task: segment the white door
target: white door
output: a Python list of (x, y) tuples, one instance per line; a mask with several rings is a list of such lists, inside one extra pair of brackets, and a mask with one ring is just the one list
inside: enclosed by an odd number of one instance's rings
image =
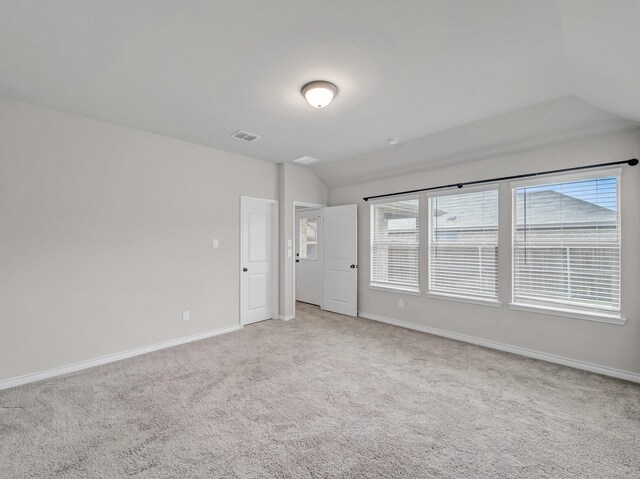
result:
[(323, 208), (324, 280), (324, 309), (346, 315), (357, 316), (357, 204)]
[(272, 318), (274, 309), (272, 287), (274, 265), (272, 256), (273, 234), (274, 203), (268, 200), (243, 197), (241, 201), (241, 324), (244, 325)]
[(296, 213), (296, 251), (295, 266), (296, 300), (320, 306), (322, 302), (322, 263), (323, 259), (322, 236), (322, 222), (321, 209), (302, 210)]

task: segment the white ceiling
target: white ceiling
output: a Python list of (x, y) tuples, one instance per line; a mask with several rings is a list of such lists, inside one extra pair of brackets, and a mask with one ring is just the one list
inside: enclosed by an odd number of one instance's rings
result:
[[(312, 165), (317, 175), (331, 188), (366, 182), (420, 171), (490, 158), (520, 153), (534, 149), (596, 136), (638, 129), (637, 125), (595, 107), (574, 97), (568, 96), (449, 129), (396, 145), (357, 156), (324, 164)], [(614, 161), (616, 158), (602, 161)]]
[[(555, 99), (573, 95), (625, 119), (640, 121), (640, 0), (401, 0), (269, 0), (166, 1), (152, 0), (58, 0), (50, 3), (37, 0), (0, 0), (0, 95), (35, 103), (86, 116), (277, 162), (308, 155), (331, 162), (386, 148), (386, 138), (399, 137), (404, 142)], [(332, 104), (321, 111), (308, 106), (298, 91), (304, 82), (322, 78), (336, 83), (341, 91)], [(239, 128), (263, 137), (251, 144), (229, 138)], [(330, 183), (326, 164), (313, 167)]]

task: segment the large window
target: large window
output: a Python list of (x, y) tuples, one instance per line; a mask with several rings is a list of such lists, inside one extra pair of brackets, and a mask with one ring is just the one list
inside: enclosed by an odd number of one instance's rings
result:
[(560, 182), (514, 184), (513, 277), (513, 303), (559, 309), (567, 309), (594, 314), (620, 316), (620, 234), (618, 188), (618, 176), (613, 175)]
[(429, 280), (428, 293), (455, 296), (463, 298), (497, 301), (498, 295), (498, 277), (497, 273), (498, 255), (498, 190), (495, 186), (490, 189), (460, 193), (449, 192), (432, 195), (429, 199), (429, 240), (428, 247), (429, 269)]
[(418, 198), (411, 198), (384, 203), (372, 204), (371, 209), (371, 276), (370, 280), (372, 285), (414, 291), (419, 291), (419, 202)]

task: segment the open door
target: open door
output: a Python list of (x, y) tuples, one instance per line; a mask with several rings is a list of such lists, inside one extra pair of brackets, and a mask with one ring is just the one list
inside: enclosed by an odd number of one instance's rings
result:
[(323, 208), (324, 268), (324, 310), (357, 317), (357, 204)]

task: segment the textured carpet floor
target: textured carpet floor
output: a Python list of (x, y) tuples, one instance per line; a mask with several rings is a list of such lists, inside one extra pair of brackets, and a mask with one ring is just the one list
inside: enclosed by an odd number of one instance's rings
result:
[(255, 324), (240, 331), (56, 378), (0, 392), (0, 478), (40, 477), (259, 478), (265, 477), (430, 478), (640, 478), (640, 385), (634, 384), (365, 320), (333, 315), (307, 305), (299, 305), (299, 318), (289, 322), (271, 321)]

